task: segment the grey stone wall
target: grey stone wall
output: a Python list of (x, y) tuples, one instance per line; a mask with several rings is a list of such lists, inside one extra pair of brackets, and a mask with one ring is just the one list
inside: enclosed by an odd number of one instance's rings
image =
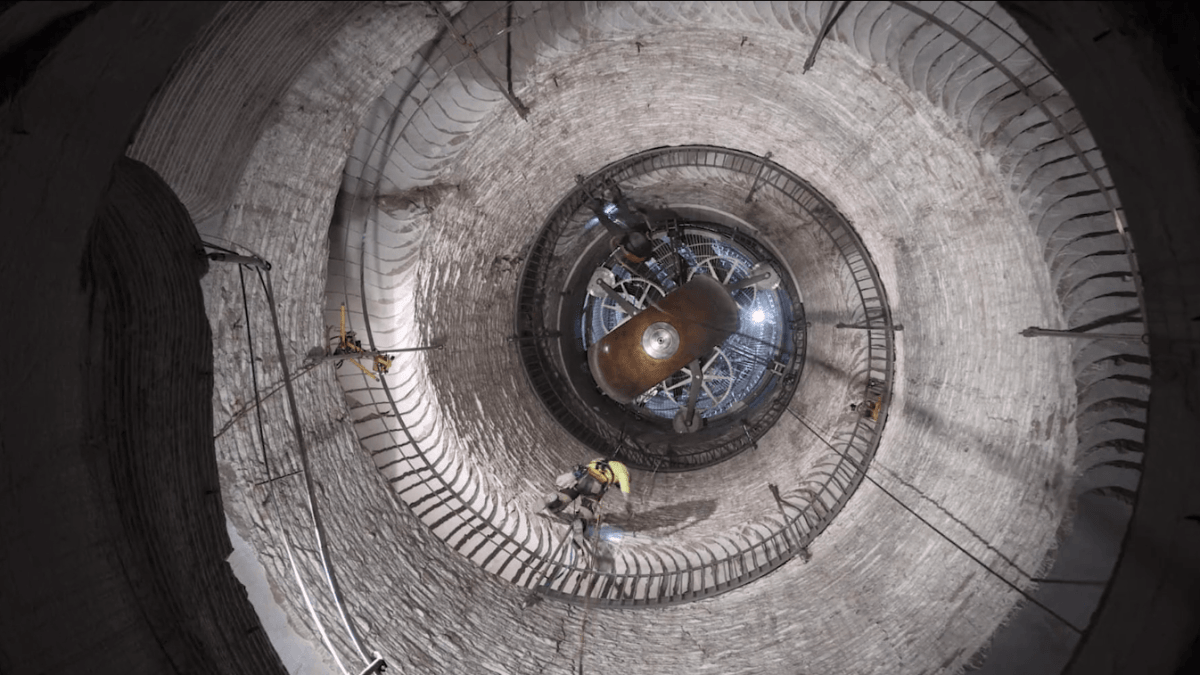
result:
[(5, 384), (0, 409), (0, 593), (0, 670), (6, 673), (86, 672), (101, 673), (159, 672), (200, 673), (282, 672), (280, 664), (223, 558), (229, 550), (209, 435), (212, 361), (198, 280), (203, 268), (196, 256), (194, 227), (164, 182), (143, 166), (117, 162), (145, 106), (188, 40), (216, 9), (199, 4), (175, 5), (41, 6), (30, 3), (6, 12), (4, 45), (12, 66), (0, 110), (4, 123), (0, 168), (0, 211), (7, 230), (0, 271), (3, 287)]
[(282, 672), (282, 666), (226, 560), (232, 549), (225, 529), (217, 466), (210, 437), (212, 378), (211, 340), (198, 281), (209, 266), (200, 253), (200, 241), (182, 204), (153, 170), (133, 160), (121, 159), (115, 166), (108, 192), (89, 235), (88, 250), (80, 271), (90, 317), (86, 339), (89, 373), (85, 392), (87, 432), (84, 442), (86, 464), (99, 485), (94, 534), (109, 531), (115, 561), (130, 584), (137, 612), (126, 620), (135, 627), (143, 621), (174, 670), (185, 672)]
[[(1100, 456), (1129, 447), (1145, 450), (1145, 461), (1128, 534), (1096, 619), (1065, 673), (1184, 672), (1194, 668), (1197, 618), (1200, 534), (1195, 527), (1197, 460), (1193, 442), (1200, 424), (1194, 375), (1200, 325), (1196, 266), (1198, 238), (1190, 224), (1200, 210), (1195, 189), (1197, 130), (1184, 94), (1199, 78), (1188, 43), (1198, 28), (1195, 14), (1121, 3), (1100, 3), (1082, 8), (1015, 3), (1014, 13), (1059, 69), (1109, 159), (1114, 180), (1120, 186), (1138, 256), (1145, 292), (1151, 374), (1138, 359), (1127, 359), (1125, 351), (1092, 352), (1094, 366), (1113, 368), (1127, 384), (1151, 387), (1148, 410), (1132, 411), (1097, 427), (1114, 429), (1111, 441), (1094, 446)], [(1129, 486), (1128, 476), (1113, 481), (1116, 486)], [(1108, 470), (1123, 473), (1116, 463)]]
[[(521, 616), (508, 609), (520, 596), (439, 545), (406, 511), (377, 492), (391, 479), (428, 489), (408, 497), (417, 509), (440, 489), (426, 477), (435, 470), (479, 512), (514, 536), (546, 529), (531, 518), (545, 478), (584, 455), (525, 392), (513, 353), (504, 346), (521, 243), (578, 174), (645, 147), (698, 141), (764, 152), (813, 181), (851, 217), (875, 252), (906, 331), (899, 345), (898, 406), (876, 466), (883, 485), (1011, 581), (1025, 587), (1042, 571), (1067, 507), (1077, 436), (1103, 443), (1111, 426), (1072, 428), (1076, 399), (1068, 343), (1026, 340), (1015, 333), (1026, 326), (1119, 325), (1129, 301), (1119, 278), (1080, 284), (1120, 267), (1122, 256), (1087, 247), (1111, 228), (1058, 126), (1045, 118), (1044, 105), (1100, 167), (1094, 148), (1057, 83), (1011, 33), (1011, 20), (983, 4), (1000, 26), (959, 5), (929, 6), (943, 22), (987, 48), (1042, 104), (938, 23), (878, 2), (851, 6), (807, 76), (798, 66), (826, 7), (818, 4), (607, 4), (516, 6), (523, 29), (514, 35), (516, 91), (533, 109), (528, 122), (521, 122), (477, 64), (414, 36), (389, 52), (395, 79), (338, 80), (344, 73), (363, 73), (385, 31), (365, 21), (393, 9), (365, 8), (303, 69), (252, 150), (245, 140), (234, 156), (248, 155), (240, 186), (213, 233), (271, 258), (292, 363), (322, 342), (345, 301), (355, 330), (366, 333), (366, 305), (376, 346), (387, 348), (444, 340), (446, 351), (411, 355), (397, 362), (392, 401), (347, 364), (340, 378), (344, 404), (326, 365), (297, 380), (318, 490), (343, 591), (362, 640), (414, 665), (475, 663), (488, 653), (510, 654), (522, 662), (569, 662), (544, 636), (570, 632), (565, 609), (543, 605)], [(925, 659), (951, 671), (964, 666), (1012, 605), (1013, 593), (868, 486), (814, 550), (814, 563), (787, 567), (752, 589), (648, 619), (612, 613), (593, 619), (588, 658), (625, 669), (724, 671), (746, 667), (750, 651), (764, 668), (784, 671), (795, 666), (824, 671), (867, 672)], [(299, 468), (282, 399), (266, 405), (268, 474), (246, 406), (251, 398), (237, 287), (229, 274), (210, 280), (209, 299), (222, 373), (215, 402), (234, 518), (264, 554), (293, 613), (349, 665), (359, 650), (327, 591), (298, 475), (255, 488), (254, 484)], [(653, 488), (634, 497), (640, 509), (675, 504), (699, 491), (729, 502), (765, 491), (760, 473), (749, 470), (634, 481)], [(332, 232), (327, 286), (320, 283), (338, 165), (350, 150), (340, 207), (349, 224)], [(496, 35), (499, 7), (471, 6), (459, 20)], [(794, 448), (798, 430), (781, 427), (760, 454), (778, 461)], [(460, 644), (445, 636), (486, 625), (512, 626), (504, 640), (487, 637)], [(737, 649), (673, 652), (681, 625), (702, 644), (737, 644)], [(814, 396), (818, 428), (830, 432), (844, 405)], [(408, 436), (396, 433), (396, 412), (427, 455), (399, 464)], [(639, 666), (604, 648), (619, 638), (649, 657)], [(308, 102), (351, 102), (330, 118), (313, 118)], [(251, 316), (261, 346), (270, 334), (259, 298)], [(287, 73), (287, 48), (271, 47), (264, 64)], [(266, 347), (262, 373), (268, 390), (277, 386), (278, 371)], [(349, 142), (371, 99), (382, 94), (359, 141)], [(497, 41), (483, 52), (494, 74), (504, 70)], [(400, 581), (419, 578), (430, 586), (417, 595)], [(778, 624), (800, 611), (813, 622)], [(817, 340), (832, 340), (828, 326), (816, 328)], [(396, 572), (397, 560), (420, 571)]]
[(362, 4), (354, 2), (304, 2), (287, 6), (266, 2), (226, 3), (183, 54), (164, 89), (156, 95), (129, 149), (129, 156), (158, 167), (198, 223), (221, 213), (228, 206), (247, 167), (249, 152), (277, 117), (280, 104), (304, 68), (323, 53), (329, 40), (345, 23), (353, 21)]
[[(641, 62), (633, 30), (617, 22), (613, 39), (594, 32), (609, 20), (629, 22), (639, 17), (620, 6), (611, 13), (559, 16), (563, 21), (588, 21), (596, 42), (570, 46), (575, 57), (552, 69), (545, 60), (534, 91), (527, 80), (520, 91), (533, 105), (532, 128), (527, 127), (495, 92), (487, 94), (488, 82), (468, 65), (454, 75), (462, 81), (461, 88), (450, 87), (451, 99), (439, 99), (436, 106), (429, 103), (433, 94), (425, 94), (425, 103), (411, 125), (402, 117), (389, 128), (399, 129), (398, 138), (416, 138), (394, 146), (408, 149), (386, 164), (384, 184), (394, 186), (396, 202), (415, 186), (455, 185), (459, 189), (441, 188), (434, 205), (409, 198), (402, 223), (385, 227), (373, 222), (366, 230), (368, 246), (377, 247), (367, 289), (389, 288), (394, 295), (376, 295), (371, 313), (372, 331), (379, 347), (409, 346), (416, 337), (447, 340), (447, 352), (414, 356), (411, 368), (399, 370), (404, 384), (397, 407), (410, 417), (414, 436), (438, 452), (429, 460), (443, 469), (447, 477), (463, 474), (455, 466), (475, 467), (482, 487), (481, 508), (490, 512), (494, 499), (509, 506), (500, 513), (518, 514), (530, 511), (541, 491), (534, 475), (550, 475), (563, 460), (556, 459), (555, 448), (571, 447), (566, 439), (534, 438), (530, 434), (555, 434), (554, 427), (545, 422), (521, 423), (522, 419), (539, 420), (540, 408), (524, 394), (511, 352), (500, 349), (458, 351), (480, 343), (498, 343), (509, 324), (504, 277), (515, 274), (515, 269), (492, 265), (497, 259), (519, 259), (520, 232), (530, 232), (538, 214), (545, 213), (568, 186), (574, 174), (587, 171), (628, 152), (665, 143), (695, 141), (730, 144), (759, 151), (764, 136), (789, 140), (790, 146), (779, 151), (785, 165), (813, 178), (847, 210), (880, 254), (887, 276), (908, 283), (897, 301), (902, 311), (911, 315), (921, 343), (959, 323), (954, 319), (982, 302), (978, 288), (936, 286), (939, 269), (944, 269), (947, 259), (961, 259), (958, 275), (969, 265), (993, 264), (996, 278), (1012, 265), (1023, 271), (1013, 276), (1037, 279), (1037, 266), (1029, 267), (1028, 260), (1036, 260), (1036, 246), (1012, 203), (996, 188), (992, 165), (958, 154), (964, 143), (950, 130), (953, 126), (933, 109), (924, 113), (916, 127), (928, 135), (906, 140), (900, 130), (912, 134), (914, 125), (888, 115), (921, 104), (863, 100), (850, 110), (823, 109), (820, 101), (855, 100), (851, 90), (864, 79), (862, 75), (814, 74), (806, 82), (793, 71), (773, 69), (763, 63), (783, 63), (792, 49), (786, 40), (757, 28), (751, 50), (744, 50), (739, 41), (730, 39), (729, 51), (714, 53), (711, 47), (725, 33), (704, 27), (709, 15), (702, 13), (688, 35), (677, 31), (668, 36), (660, 25), (658, 41), (643, 42)], [(999, 472), (1019, 484), (1026, 471), (1044, 471), (1037, 462), (1050, 461), (1035, 454), (1023, 461), (1019, 452), (1010, 460), (995, 458), (1000, 467), (1012, 462), (1004, 471), (977, 472), (974, 459), (968, 454), (958, 470), (946, 463), (953, 454), (941, 453), (945, 461), (930, 465), (928, 461), (936, 445), (978, 446), (980, 438), (992, 438), (997, 448), (1007, 445), (988, 423), (988, 413), (1021, 434), (1030, 427), (1028, 422), (1005, 421), (1004, 406), (995, 399), (990, 399), (991, 409), (970, 417), (970, 410), (957, 411), (956, 427), (965, 435), (957, 441), (943, 422), (934, 435), (928, 418), (912, 427), (913, 441), (905, 440), (905, 416), (898, 417), (899, 430), (889, 442), (893, 453), (904, 447), (925, 450), (912, 458), (921, 468), (904, 468), (907, 461), (894, 456), (887, 466), (898, 479), (890, 485), (921, 506), (926, 515), (997, 565), (1002, 565), (1019, 582), (1034, 574), (1054, 536), (1057, 519), (1051, 518), (1044, 529), (1013, 528), (1011, 518), (989, 531), (986, 514), (1009, 513), (997, 504), (954, 498), (952, 494), (974, 494), (969, 490), (958, 493), (947, 486), (974, 479), (993, 483)], [(744, 597), (725, 600), (721, 611), (737, 612), (736, 606), (766, 607), (766, 614), (796, 610), (797, 605), (838, 616), (845, 602), (867, 602), (839, 596), (831, 580), (844, 577), (835, 565), (820, 573), (809, 568), (789, 568), (772, 577), (774, 584)], [(1061, 345), (1027, 343), (1015, 335), (1022, 321), (1041, 323), (1053, 321), (1055, 306), (1038, 299), (1050, 293), (1030, 291), (1036, 314), (1032, 318), (1022, 317), (1004, 330), (1010, 337), (980, 342), (974, 337), (954, 342), (963, 363), (991, 363), (996, 373), (1008, 373), (1009, 360), (995, 355), (1009, 349), (1048, 349), (1065, 377), (1066, 354)], [(918, 238), (981, 216), (989, 208), (997, 209), (993, 226), (969, 230), (969, 237), (943, 235), (934, 243), (913, 247), (927, 252), (908, 264), (908, 268), (925, 258), (929, 273), (901, 276), (892, 253), (897, 229)], [(353, 311), (356, 306), (358, 247), (363, 234), (336, 235), (333, 245), (346, 247), (339, 266), (340, 279), (331, 275), (332, 301), (326, 305), (325, 324), (333, 323), (337, 307), (344, 300)], [(682, 617), (665, 617), (660, 629), (649, 628), (638, 618), (619, 619), (605, 615), (603, 635), (618, 636), (642, 645), (658, 644)], [(860, 542), (878, 538), (863, 533), (869, 522), (894, 532), (897, 512), (869, 501), (853, 520), (856, 536), (836, 527), (822, 540), (829, 551), (839, 550), (838, 537), (853, 536)], [(737, 126), (723, 122), (738, 115), (736, 108), (723, 111), (722, 106), (735, 105), (755, 91), (765, 91), (772, 77), (783, 75), (793, 89), (786, 99), (756, 110), (744, 110)], [(873, 607), (903, 608), (903, 612), (922, 611), (913, 599), (958, 586), (938, 574), (938, 581), (893, 595), (884, 594), (870, 601)], [(914, 165), (908, 183), (896, 185), (897, 174), (903, 177), (908, 157), (930, 156), (946, 163), (949, 157), (962, 157), (934, 168), (935, 176), (979, 175), (985, 182), (927, 185), (930, 173)], [(959, 639), (969, 634), (964, 627), (939, 626), (911, 617), (891, 619), (897, 631), (901, 625), (925, 625), (929, 627), (913, 640), (913, 652), (925, 651), (927, 645), (946, 641), (945, 630)], [(415, 238), (402, 236), (422, 221), (428, 225), (416, 228), (425, 244), (430, 276), (409, 283), (406, 278), (421, 269), (398, 264), (407, 259), (403, 246)], [(937, 537), (931, 538), (873, 559), (896, 574), (906, 556), (914, 563), (938, 548)], [(656, 504), (676, 503), (692, 486), (671, 484), (682, 479), (658, 477), (654, 485)], [(738, 667), (746, 653), (740, 649), (706, 661), (703, 655), (684, 665), (718, 670)], [(473, 411), (472, 398), (450, 406), (445, 395), (455, 387), (480, 392), (510, 392), (504, 396), (478, 397), (482, 412)], [(353, 401), (381, 400), (355, 371), (347, 369), (348, 393)], [(725, 626), (716, 633), (704, 633), (718, 642), (743, 644), (753, 628)], [(863, 66), (832, 43), (822, 62), (852, 71)], [(862, 139), (888, 138), (891, 144), (912, 143), (887, 148), (886, 158), (864, 156)], [(905, 230), (889, 205), (916, 203), (905, 211), (922, 215), (922, 220)], [(487, 126), (477, 127), (449, 121), (458, 109), (472, 110)], [(931, 369), (945, 363), (944, 354), (928, 353), (924, 362), (908, 361), (906, 368)], [(869, 669), (892, 658), (877, 649), (861, 659), (871, 659), (851, 668)], [(728, 65), (727, 86), (714, 81), (707, 65), (714, 62)], [(407, 612), (385, 598), (374, 598), (372, 612)], [(988, 494), (1013, 496), (1019, 503), (1028, 499), (1023, 492), (1003, 489), (989, 483)], [(992, 586), (999, 608), (1011, 603), (1006, 586)], [(510, 447), (508, 459), (493, 458), (486, 466), (473, 456), (498, 452)], [(1031, 392), (1042, 387), (1045, 371), (1029, 370)], [(407, 300), (409, 284), (414, 282), (428, 300), (415, 302)], [(628, 102), (641, 97), (660, 104), (645, 112)], [(352, 156), (366, 166), (372, 158), (369, 144)], [(822, 634), (796, 635), (796, 640), (828, 644)], [(951, 568), (944, 574), (973, 576), (969, 565)], [(1034, 498), (1028, 522), (1045, 520)], [(1040, 538), (1042, 548), (1030, 550), (1014, 542)], [(507, 180), (514, 170), (520, 175), (522, 190), (513, 190)], [(672, 73), (669, 79), (633, 76), (658, 70)], [(881, 184), (880, 165), (889, 165), (891, 185)], [(943, 297), (957, 288), (969, 293), (959, 301)], [(838, 648), (820, 658), (845, 659), (847, 653)], [(903, 97), (903, 85), (891, 85), (886, 95)], [(368, 433), (377, 433), (385, 419), (375, 417)], [(580, 30), (556, 28), (556, 35), (580, 35)], [(846, 632), (872, 636), (872, 631), (859, 626)], [(971, 201), (971, 193), (983, 185), (982, 201)], [(560, 36), (553, 41), (560, 51), (571, 53)], [(945, 391), (945, 401), (957, 400), (963, 392)], [(360, 332), (365, 328), (362, 317), (352, 315), (352, 321)], [(1021, 407), (1029, 395), (1014, 396), (1011, 405)], [(997, 621), (1004, 611), (979, 609)], [(984, 315), (992, 320), (1014, 318), (999, 312)], [(1069, 375), (1058, 390), (1060, 396), (1070, 391)], [(944, 244), (955, 239), (962, 247), (955, 253)], [(887, 135), (871, 131), (885, 125), (896, 133)], [(889, 241), (878, 227), (885, 222), (891, 228)], [(1051, 501), (1051, 510), (1064, 508), (1061, 497)], [(703, 70), (707, 79), (679, 75)], [(726, 96), (714, 100), (710, 87), (726, 92)], [(970, 656), (974, 647), (959, 651), (960, 662)], [(945, 409), (946, 403), (932, 400), (929, 409)], [(970, 253), (974, 249), (988, 251), (988, 260)], [(918, 378), (909, 385), (922, 390), (927, 383)], [(1051, 434), (1066, 434), (1070, 431), (1057, 424)], [(614, 77), (593, 77), (596, 72), (619, 73)], [(725, 631), (746, 631), (737, 640)], [(379, 546), (401, 548), (397, 542), (381, 542)], [(403, 166), (418, 167), (418, 174), (408, 174)], [(419, 376), (427, 366), (433, 380)], [(773, 452), (781, 452), (790, 446), (781, 442)], [(441, 156), (442, 148), (454, 148), (450, 156)], [(520, 530), (521, 515), (514, 515), (515, 528)], [(795, 589), (794, 593), (777, 593), (779, 587)], [(515, 491), (508, 486), (525, 484), (529, 488)], [(1004, 239), (1011, 238), (1026, 242), (1015, 246)], [(623, 115), (621, 111), (638, 109), (638, 115)], [(570, 125), (570, 133), (564, 135), (558, 126)], [(990, 375), (975, 373), (982, 380), (996, 380)], [(1007, 381), (1001, 380), (1000, 391), (1009, 391)], [(356, 548), (352, 558), (369, 554)], [(786, 657), (764, 657), (767, 664)], [(1028, 362), (1028, 354), (1009, 358)], [(464, 494), (479, 494), (463, 484)], [(902, 540), (917, 536), (914, 531), (907, 531)], [(480, 117), (480, 110), (492, 110), (491, 116)], [(456, 136), (467, 138), (466, 142), (449, 142)], [(376, 213), (379, 222), (395, 222)], [(1015, 568), (1004, 560), (1016, 556)], [(408, 332), (420, 325), (426, 333)], [(615, 108), (598, 104), (611, 99)], [(403, 343), (395, 338), (409, 336), (411, 342)], [(914, 474), (930, 482), (915, 483)], [(990, 630), (985, 630), (974, 639), (982, 640)], [(845, 564), (857, 558), (843, 554)], [(402, 224), (408, 218), (416, 218), (411, 226)], [(786, 573), (790, 581), (774, 581)], [(663, 664), (646, 664), (647, 668), (662, 668)], [(936, 489), (937, 480), (945, 481), (941, 490)], [(429, 57), (414, 60), (418, 67)], [(415, 85), (396, 85), (403, 91)], [(424, 389), (437, 381), (437, 389)], [(787, 124), (805, 125), (793, 130)], [(890, 456), (881, 452), (881, 463)], [(503, 405), (505, 411), (488, 409)], [(933, 470), (942, 473), (935, 481)], [(902, 390), (900, 400), (909, 400)], [(519, 164), (508, 158), (521, 157)]]
[[(154, 539), (118, 532), (106, 537), (103, 503), (119, 513), (125, 495), (104, 497), (110, 487), (89, 470), (82, 445), (88, 377), (97, 377), (80, 344), (87, 313), (76, 267), (113, 163), (164, 71), (210, 11), (199, 6), (114, 5), (99, 12), (38, 66), (41, 72), (0, 105), (7, 126), (0, 203), (5, 222), (25, 224), (10, 234), (4, 253), (4, 315), (20, 319), (23, 331), (7, 333), (4, 401), (0, 525), (4, 533), (0, 671), (29, 673), (63, 668), (93, 672), (189, 671), (192, 665), (171, 661), (188, 648), (174, 628), (148, 625), (141, 602), (177, 602), (159, 591), (139, 596), (134, 580), (175, 576), (176, 551), (222, 552), (228, 544), (185, 542), (161, 554), (169, 564), (142, 577), (114, 563)], [(443, 547), (397, 501), (370, 501), (387, 490), (339, 411), (342, 393), (328, 377), (300, 387), (304, 409), (335, 411), (306, 421), (309, 432), (334, 440), (313, 458), (330, 529), (355, 536), (329, 542), (339, 569), (350, 570), (346, 602), (369, 645), (384, 645), (403, 668), (420, 671), (525, 672), (571, 670), (584, 642), (586, 663), (652, 670), (852, 671), (857, 665), (835, 653), (792, 648), (792, 637), (849, 645), (877, 662), (906, 663), (911, 629), (866, 631), (856, 616), (872, 610), (834, 597), (825, 615), (798, 612), (795, 603), (772, 605), (746, 589), (725, 599), (660, 612), (609, 614), (603, 634), (628, 640), (597, 658), (594, 620), (583, 630), (581, 612), (545, 605), (519, 614), (516, 593)], [(1055, 14), (1031, 5), (1022, 9), (1040, 40), (1061, 42), (1053, 54), (1105, 148), (1118, 148), (1111, 161), (1145, 262), (1157, 393), (1148, 427), (1153, 448), (1129, 543), (1098, 624), (1073, 667), (1079, 672), (1167, 672), (1194, 628), (1195, 506), (1190, 499), (1196, 418), (1190, 365), (1195, 359), (1194, 237), (1184, 227), (1195, 219), (1194, 137), (1144, 25), (1100, 12)], [(937, 82), (966, 82), (954, 106), (975, 101), (969, 129), (1030, 133), (1021, 146), (1050, 161), (1022, 174), (1021, 185), (1059, 185), (1058, 196), (1035, 192), (1021, 206), (1053, 202), (1059, 209), (1042, 220), (1074, 254), (1050, 259), (1051, 287), (1075, 273), (1058, 294), (1083, 291), (1064, 305), (1065, 317), (1130, 330), (1120, 248), (1093, 196), (1078, 192), (1079, 171), (1060, 144), (1039, 140), (1037, 115), (1016, 121), (1029, 106), (1014, 92), (932, 29), (913, 16), (897, 20), (892, 8), (868, 2), (850, 9), (833, 36), (867, 46), (874, 60), (896, 53), (902, 78), (923, 70), (923, 89), (939, 99)], [(221, 483), (247, 521), (298, 617), (309, 610), (284, 555), (311, 547), (311, 525), (297, 518), (295, 549), (279, 527), (304, 513), (305, 495), (250, 487), (258, 450), (247, 408), (248, 372), (219, 387), (214, 425), (227, 454), (243, 455)], [(1087, 448), (1138, 464), (1144, 406), (1121, 385), (1102, 384), (1110, 367), (1132, 385), (1146, 384), (1146, 356), (1129, 348), (1085, 348), (1075, 360), (1076, 391), (1090, 388), (1077, 431)], [(632, 51), (641, 53), (661, 22), (707, 21), (798, 22), (811, 33), (827, 6), (759, 4), (619, 7), (613, 23), (634, 30)], [(890, 594), (888, 602), (926, 604), (952, 612), (956, 606), (932, 600), (941, 589), (934, 580), (916, 576), (863, 587), (867, 594)], [(1121, 464), (1085, 461), (1103, 469), (1085, 473), (1076, 485), (1126, 488), (1092, 495), (1129, 495), (1137, 469)], [(59, 5), (29, 25), (29, 3), (7, 10), (0, 44), (10, 45), (73, 5)], [(245, 238), (251, 246), (301, 233), (299, 252), (322, 240), (311, 231), (281, 229), (266, 208), (249, 219), (267, 231)], [(270, 412), (269, 447), (282, 474), (291, 468), (285, 410)], [(557, 48), (589, 34), (549, 14), (537, 14), (538, 30)], [(236, 282), (228, 271), (210, 287), (224, 289), (219, 336), (236, 334)], [(904, 551), (920, 543), (874, 539), (843, 549), (865, 560)], [(235, 157), (307, 147), (303, 133), (274, 144), (246, 140), (230, 150)], [(288, 321), (313, 323), (291, 345), (297, 360), (319, 335), (321, 322), (298, 310)], [(971, 33), (972, 16), (950, 3), (946, 20)], [(216, 363), (246, 363), (245, 347), (229, 344)], [(930, 549), (920, 559), (929, 570), (950, 559), (954, 552)], [(974, 637), (991, 629), (952, 614), (950, 622)], [(155, 512), (131, 511), (127, 526), (180, 514)], [(55, 357), (30, 365), (27, 336)], [(324, 289), (294, 294), (305, 307), (320, 305)], [(320, 245), (298, 268), (301, 275), (320, 268)], [(317, 597), (318, 616), (333, 625), (337, 609)], [(161, 464), (145, 476), (188, 483)], [(298, 198), (278, 201), (282, 214), (309, 206)], [(790, 577), (776, 574), (761, 589), (787, 587)], [(251, 182), (270, 183), (275, 174), (257, 168)], [(1054, 95), (1054, 83), (1037, 75), (1031, 83)], [(327, 218), (330, 201), (318, 200), (314, 219)], [(320, 575), (305, 571), (307, 588), (320, 588)], [(949, 644), (961, 637), (948, 624), (941, 637)], [(219, 175), (208, 195), (228, 194)], [(130, 395), (131, 384), (113, 382), (117, 395)], [(1115, 82), (1133, 88), (1113, 96)], [(278, 383), (263, 370), (267, 391)], [(257, 335), (270, 335), (258, 317)], [(878, 511), (899, 521), (905, 513)], [(546, 87), (562, 85), (553, 72)]]

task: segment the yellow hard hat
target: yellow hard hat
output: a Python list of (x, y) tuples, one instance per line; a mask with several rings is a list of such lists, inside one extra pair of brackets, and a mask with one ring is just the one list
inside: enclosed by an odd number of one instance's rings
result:
[(589, 463), (587, 467), (588, 473), (601, 482), (607, 484), (616, 482), (623, 493), (630, 494), (630, 481), (627, 467), (619, 461), (600, 458)]

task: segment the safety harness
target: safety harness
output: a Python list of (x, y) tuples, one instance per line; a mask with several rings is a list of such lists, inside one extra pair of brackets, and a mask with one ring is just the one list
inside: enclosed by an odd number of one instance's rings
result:
[(601, 483), (604, 490), (606, 490), (610, 484), (616, 481), (616, 475), (609, 465), (607, 460), (598, 460), (591, 463), (585, 467), (586, 473)]

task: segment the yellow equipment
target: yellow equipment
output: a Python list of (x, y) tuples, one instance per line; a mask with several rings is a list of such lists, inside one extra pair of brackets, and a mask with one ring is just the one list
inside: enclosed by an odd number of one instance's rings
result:
[(374, 354), (374, 368), (375, 372), (383, 374), (388, 372), (393, 361), (392, 357), (380, 354)]
[(865, 405), (866, 411), (866, 416), (870, 417), (873, 421), (877, 421), (882, 407), (882, 395), (876, 400), (867, 401)]
[[(347, 330), (346, 308), (343, 303), (341, 307), (339, 340), (333, 351), (333, 355), (351, 355), (352, 362), (365, 374), (377, 381), (377, 374), (386, 374), (393, 362), (393, 357), (377, 352), (363, 349), (359, 340), (355, 339), (355, 332)], [(373, 361), (373, 372), (359, 363), (357, 359), (371, 357)]]
[(623, 463), (613, 460), (598, 459), (589, 463), (586, 468), (589, 475), (604, 485), (616, 483), (624, 494), (630, 494), (630, 483), (628, 469)]

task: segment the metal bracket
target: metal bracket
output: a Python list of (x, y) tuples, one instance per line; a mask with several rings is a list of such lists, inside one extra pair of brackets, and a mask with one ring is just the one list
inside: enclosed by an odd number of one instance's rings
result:
[(529, 110), (511, 90), (502, 83), (481, 58), (477, 49), (467, 38), (454, 27), (450, 17), (440, 2), (432, 1), (427, 4), (432, 7), (447, 30), (478, 64), (483, 71), (496, 86), (498, 90), (510, 103), (516, 110), (518, 114), (523, 120), (527, 118)]
[(841, 329), (877, 330), (883, 330), (890, 328), (894, 331), (903, 331), (904, 329), (903, 324), (895, 324), (879, 326), (864, 324), (847, 324), (839, 321), (834, 328)]
[(755, 193), (760, 186), (760, 182), (762, 174), (766, 166), (767, 161), (772, 157), (772, 153), (768, 151), (761, 159), (758, 170), (756, 174), (750, 190), (745, 200), (747, 204), (751, 202)]
[[(642, 311), (627, 300), (610, 285), (601, 280), (594, 283), (602, 293), (611, 299), (631, 318)], [(591, 284), (589, 284), (589, 293), (591, 293)]]
[(361, 671), (360, 675), (373, 675), (376, 673), (383, 673), (387, 671), (387, 663), (379, 653), (375, 651), (374, 658), (363, 671)]
[(691, 381), (688, 393), (688, 403), (686, 409), (682, 408), (676, 412), (673, 422), (673, 428), (678, 433), (693, 433), (700, 430), (705, 425), (702, 417), (696, 414), (696, 406), (703, 381), (703, 363), (700, 359), (696, 359), (689, 366)]
[(829, 11), (825, 18), (808, 56), (803, 65), (802, 74), (808, 72), (815, 63), (817, 53), (827, 35), (850, 3), (850, 0), (844, 0), (839, 7), (836, 3), (830, 6)]
[(750, 444), (752, 449), (757, 450), (758, 448), (756, 442), (750, 434), (748, 428), (748, 426), (745, 420), (742, 420), (742, 425), (745, 436), (747, 440)]
[(224, 262), (244, 265), (268, 271), (271, 269), (270, 263), (257, 256), (246, 256), (214, 251), (206, 254), (208, 260), (216, 262)]
[(768, 262), (758, 262), (751, 267), (747, 277), (727, 287), (730, 292), (752, 286), (761, 290), (773, 290), (779, 287), (781, 282), (779, 274)]
[(1081, 332), (1069, 330), (1062, 330), (1044, 329), (1036, 327), (1030, 327), (1020, 332), (1023, 337), (1050, 337), (1080, 339), (1108, 339), (1113, 340), (1136, 341), (1149, 345), (1149, 334), (1144, 334), (1139, 335), (1119, 333), (1091, 332)]

